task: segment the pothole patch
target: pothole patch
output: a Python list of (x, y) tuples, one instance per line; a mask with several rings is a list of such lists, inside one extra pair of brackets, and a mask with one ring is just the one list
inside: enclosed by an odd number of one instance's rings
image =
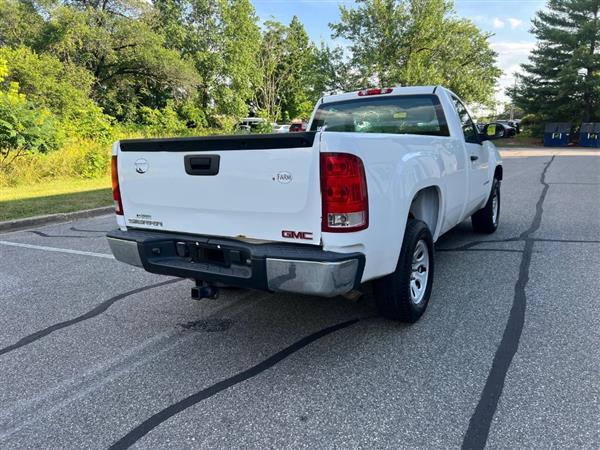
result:
[(193, 321), (179, 324), (182, 328), (193, 331), (204, 332), (222, 332), (228, 330), (233, 325), (234, 321), (230, 319), (200, 319), (202, 320)]

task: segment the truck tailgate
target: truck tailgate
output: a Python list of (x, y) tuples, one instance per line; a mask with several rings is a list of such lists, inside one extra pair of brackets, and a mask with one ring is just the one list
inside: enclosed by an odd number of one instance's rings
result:
[(118, 173), (126, 226), (134, 228), (164, 230), (193, 234), (287, 242), (320, 243), (321, 211), (318, 140), (313, 132), (270, 135), (224, 136), (173, 139), (131, 140), (121, 141), (118, 146)]

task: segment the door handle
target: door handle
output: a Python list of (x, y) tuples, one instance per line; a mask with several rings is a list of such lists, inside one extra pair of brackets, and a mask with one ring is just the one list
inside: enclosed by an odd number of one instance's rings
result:
[(187, 175), (218, 175), (219, 169), (220, 155), (188, 155), (184, 157), (184, 164)]
[(471, 155), (470, 158), (471, 161), (475, 161), (479, 159), (479, 156), (475, 155)]

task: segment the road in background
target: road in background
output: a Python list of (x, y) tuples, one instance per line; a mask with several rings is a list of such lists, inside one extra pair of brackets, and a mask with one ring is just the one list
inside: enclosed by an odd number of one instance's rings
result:
[(368, 284), (362, 302), (228, 289), (223, 291), (219, 300), (195, 302), (189, 298), (192, 282), (149, 274), (111, 259), (104, 233), (116, 226), (113, 217), (103, 217), (0, 235), (0, 447), (5, 448), (107, 448), (115, 443), (115, 448), (264, 447), (482, 447), (600, 447), (600, 275), (600, 157), (544, 154), (528, 158), (508, 158), (505, 162), (500, 229), (492, 236), (475, 235), (466, 221), (437, 242), (435, 285), (427, 313), (415, 326), (400, 325), (378, 318)]

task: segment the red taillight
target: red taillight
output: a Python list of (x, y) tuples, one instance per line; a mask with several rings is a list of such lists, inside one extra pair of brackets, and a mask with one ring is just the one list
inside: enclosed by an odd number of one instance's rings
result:
[(118, 215), (123, 215), (123, 209), (118, 177), (117, 160), (117, 156), (113, 154), (111, 162), (112, 183), (113, 199), (115, 203), (115, 213)]
[(320, 153), (320, 169), (322, 204), (322, 232), (348, 232), (362, 230), (368, 228), (368, 197), (366, 179), (363, 163), (360, 158), (352, 154), (340, 153)]
[(372, 89), (368, 89), (357, 92), (359, 96), (368, 96), (373, 95), (388, 94), (393, 92), (393, 88), (383, 88), (385, 89), (379, 88), (370, 88)]

